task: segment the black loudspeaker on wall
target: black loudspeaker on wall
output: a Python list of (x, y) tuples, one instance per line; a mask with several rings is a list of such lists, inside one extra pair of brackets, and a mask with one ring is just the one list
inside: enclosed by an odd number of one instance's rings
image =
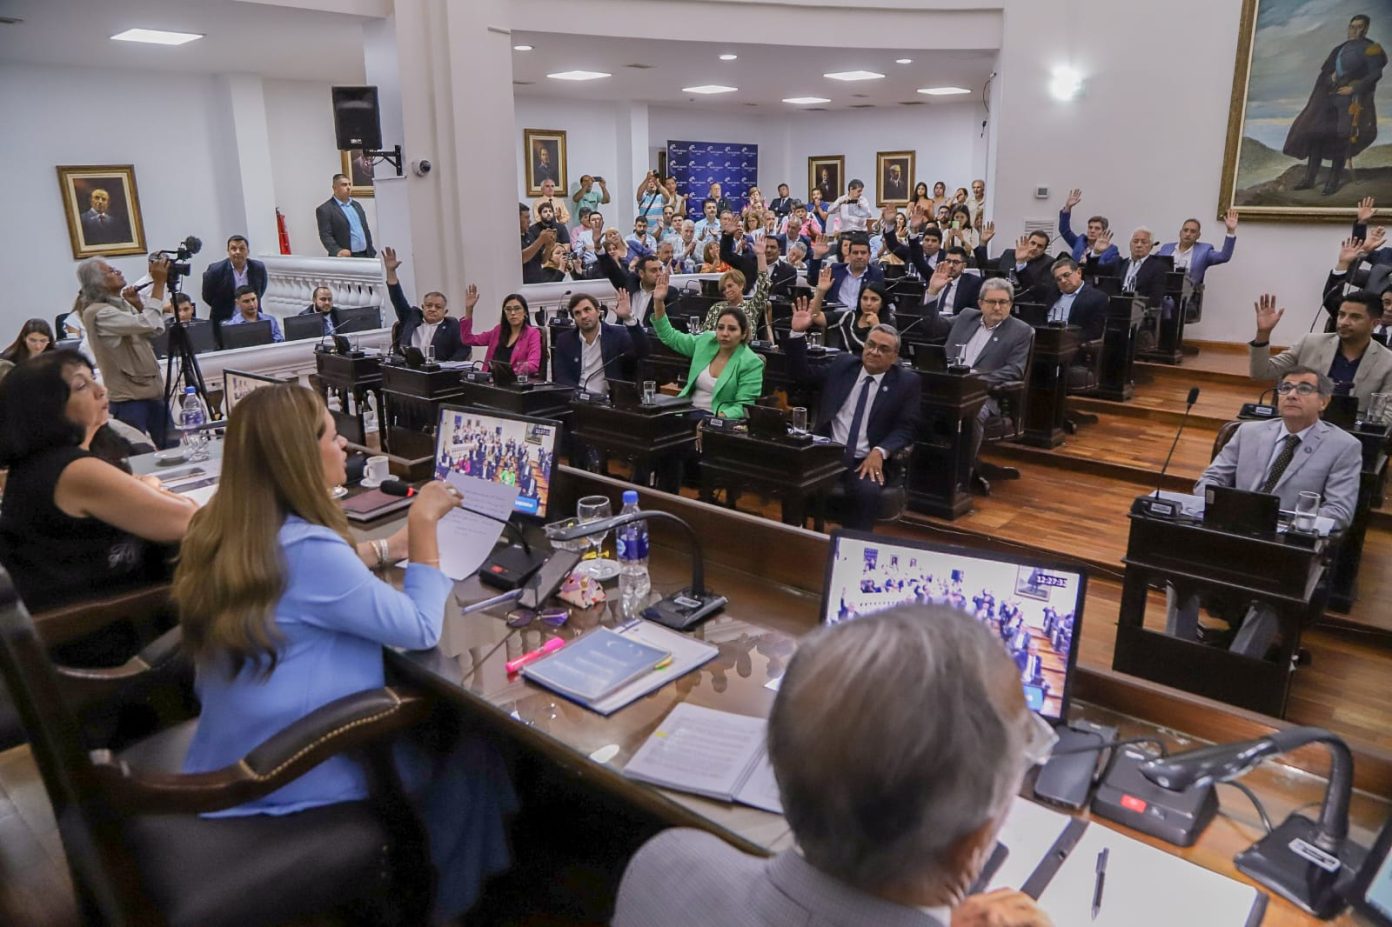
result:
[(374, 151), (382, 148), (382, 141), (378, 101), (378, 89), (374, 86), (333, 86), (332, 92), (336, 138), (338, 150), (362, 149)]

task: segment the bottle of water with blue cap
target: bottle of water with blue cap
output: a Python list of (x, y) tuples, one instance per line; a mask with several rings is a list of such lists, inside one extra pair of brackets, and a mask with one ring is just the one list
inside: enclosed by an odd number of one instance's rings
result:
[[(638, 617), (646, 605), (650, 590), (650, 581), (648, 567), (649, 545), (649, 532), (647, 522), (642, 519), (621, 526), (616, 533), (616, 552), (620, 568), (619, 579), (621, 611), (625, 619)], [(639, 512), (638, 493), (629, 489), (623, 493), (621, 515)]]

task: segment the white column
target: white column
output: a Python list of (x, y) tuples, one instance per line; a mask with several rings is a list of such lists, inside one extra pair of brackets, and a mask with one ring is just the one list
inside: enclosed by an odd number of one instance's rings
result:
[[(646, 103), (616, 103), (616, 122), (617, 184), (610, 189), (616, 205), (616, 225), (626, 235), (631, 231), (637, 210), (635, 193), (639, 182), (650, 168), (656, 168), (655, 159), (650, 154), (649, 115)], [(665, 145), (665, 139), (658, 142), (659, 146)]]
[(384, 246), (392, 246), (407, 261), (398, 271), (403, 288), (410, 298), (418, 303), (422, 294), (437, 287), (428, 283), (423, 290), (419, 288), (416, 274), (408, 184), (411, 173), (409, 161), (418, 158), (405, 143), (396, 20), (394, 16), (366, 21), (363, 26), (365, 83), (378, 87), (379, 110), (383, 150), (402, 143), (407, 164), (403, 165), (403, 175), (398, 177), (394, 167), (386, 161), (377, 165), (374, 173), (375, 225), (373, 231), (376, 248), (380, 252)]
[[(276, 205), (263, 85), (260, 76), (245, 74), (230, 74), (219, 77), (221, 87), (227, 96), (231, 118), (231, 139), (234, 180), (240, 187), (241, 196), (230, 201), (240, 207), (242, 214), (232, 213), (233, 217), (241, 220), (239, 229), (234, 229), (250, 239), (255, 250), (274, 252), (277, 239), (275, 215)], [(213, 254), (222, 250), (222, 241), (207, 243)]]

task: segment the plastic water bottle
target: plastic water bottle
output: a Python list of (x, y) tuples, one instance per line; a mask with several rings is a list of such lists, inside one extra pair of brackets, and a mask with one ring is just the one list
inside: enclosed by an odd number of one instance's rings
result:
[(180, 401), (178, 428), (182, 432), (184, 444), (190, 460), (197, 460), (202, 447), (202, 426), (207, 422), (207, 414), (194, 386), (189, 386), (184, 388), (184, 393)]
[[(622, 526), (616, 531), (616, 552), (620, 567), (619, 582), (622, 614), (626, 618), (637, 617), (646, 605), (650, 589), (650, 581), (648, 567), (649, 543), (649, 533), (646, 521), (639, 520)], [(621, 515), (639, 512), (638, 497), (636, 491), (624, 491)]]

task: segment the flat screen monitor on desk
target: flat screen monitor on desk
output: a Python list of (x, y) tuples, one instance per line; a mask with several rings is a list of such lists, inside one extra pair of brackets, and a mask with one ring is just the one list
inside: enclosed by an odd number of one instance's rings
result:
[(267, 319), (233, 325), (224, 323), (221, 327), (221, 337), (224, 350), (272, 344), (273, 340), (272, 322)]
[(436, 446), (435, 477), (443, 480), (449, 471), (495, 483), (518, 486), (519, 491), (513, 506), (516, 513), (542, 520), (547, 518), (550, 481), (555, 463), (555, 450), (561, 425), (554, 421), (457, 406), (441, 406)]
[(379, 307), (371, 306), (335, 310), (338, 320), (335, 334), (345, 334), (377, 330), (382, 327), (381, 320), (381, 311)]
[(295, 341), (323, 337), (325, 328), (322, 317), (316, 314), (311, 316), (287, 316), (282, 321), (286, 341)]
[(237, 403), (252, 391), (267, 385), (273, 385), (288, 382), (295, 382), (295, 378), (286, 379), (228, 369), (224, 371), (223, 384), (225, 413), (229, 416)]
[(1000, 636), (1019, 670), (1028, 707), (1051, 721), (1061, 722), (1066, 719), (1085, 597), (1086, 575), (1077, 569), (1035, 558), (999, 555), (850, 531), (839, 531), (833, 534), (824, 584), (822, 624), (833, 624), (903, 605), (939, 604), (961, 609), (986, 624)]
[(1378, 927), (1392, 927), (1392, 821), (1388, 821), (1384, 826), (1345, 897), (1349, 900), (1355, 910)]

